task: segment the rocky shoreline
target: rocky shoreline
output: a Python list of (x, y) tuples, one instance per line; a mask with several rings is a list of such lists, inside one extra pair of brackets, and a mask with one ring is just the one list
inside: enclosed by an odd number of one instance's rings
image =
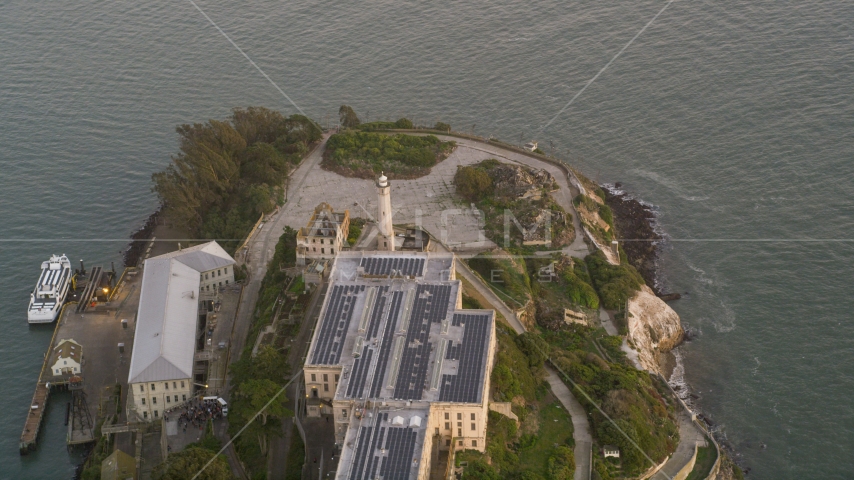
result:
[(636, 268), (647, 284), (652, 288), (656, 295), (662, 296), (657, 276), (658, 256), (658, 248), (660, 243), (664, 238), (657, 230), (657, 222), (655, 213), (650, 206), (634, 198), (620, 189), (621, 185), (617, 183), (613, 185), (603, 185), (603, 189), (606, 193), (606, 204), (613, 210), (615, 226), (621, 238), (626, 240), (620, 242), (630, 264)]
[(123, 261), (125, 267), (137, 266), (144, 252), (147, 241), (151, 236), (157, 224), (159, 216), (162, 214), (162, 206), (152, 213), (140, 228), (131, 234), (128, 246), (123, 253)]

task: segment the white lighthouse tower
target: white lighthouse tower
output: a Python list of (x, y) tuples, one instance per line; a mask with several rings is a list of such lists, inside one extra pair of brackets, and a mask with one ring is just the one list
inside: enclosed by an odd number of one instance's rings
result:
[(378, 211), (377, 224), (379, 231), (377, 249), (381, 251), (393, 251), (395, 250), (390, 193), (390, 185), (386, 176), (382, 172), (377, 181), (378, 201)]

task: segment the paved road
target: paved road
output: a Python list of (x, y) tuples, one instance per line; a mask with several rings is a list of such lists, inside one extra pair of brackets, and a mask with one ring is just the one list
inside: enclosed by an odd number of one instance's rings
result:
[(688, 413), (682, 410), (678, 417), (680, 441), (674, 453), (664, 466), (656, 474), (651, 477), (651, 480), (667, 480), (675, 478), (676, 474), (686, 465), (690, 462), (694, 454), (694, 448), (695, 444), (702, 446), (708, 446), (705, 436), (696, 426), (692, 421)]

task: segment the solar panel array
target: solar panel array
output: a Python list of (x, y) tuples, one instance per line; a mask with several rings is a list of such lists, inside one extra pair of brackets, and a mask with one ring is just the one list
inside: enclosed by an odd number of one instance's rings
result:
[(312, 358), (312, 364), (329, 365), (337, 363), (340, 357), (347, 331), (349, 327), (358, 294), (364, 291), (366, 287), (362, 285), (353, 285), (345, 286), (335, 285), (331, 292)]
[(376, 337), (379, 327), (381, 323), (384, 309), (387, 297), (385, 295), (388, 290), (389, 286), (384, 286), (379, 289), (377, 297), (375, 301), (368, 328), (366, 339), (371, 339)]
[(378, 428), (367, 426), (359, 428), (359, 442), (355, 453), (353, 465), (351, 472), (350, 479), (355, 480), (373, 480), (376, 476), (376, 471), (379, 459), (373, 454), (381, 443), (385, 433), (385, 427)]
[(455, 313), (452, 322), (455, 326), (464, 325), (463, 339), (461, 343), (448, 349), (448, 358), (460, 360), (456, 375), (444, 374), (443, 378), (439, 401), (474, 403), (479, 402), (483, 385), (484, 368), (486, 360), (489, 334), (492, 324), (492, 317), (487, 314), (473, 314)]
[(417, 285), (416, 290), (403, 354), (401, 360), (393, 398), (409, 400), (421, 400), (428, 370), (431, 345), (428, 341), (431, 323), (440, 323), (446, 316), (452, 287), (448, 285)]
[[(389, 428), (385, 447), (388, 451), (388, 455), (385, 459), (380, 470), (380, 474), (384, 480), (409, 480), (410, 474), (414, 458), (413, 458), (417, 437), (417, 430), (410, 428)], [(429, 461), (429, 459), (422, 459), (422, 461)]]
[(367, 376), (369, 372), (372, 358), (374, 351), (364, 346), (359, 358), (355, 360), (347, 388), (346, 397), (351, 398), (361, 398), (364, 389)]
[(373, 256), (361, 259), (360, 266), (364, 268), (367, 275), (388, 276), (394, 271), (395, 275), (416, 276), (422, 276), (425, 264), (425, 258), (421, 257), (379, 257)]
[(378, 398), (382, 389), (383, 377), (390, 354), (393, 342), (397, 321), (404, 295), (402, 291), (395, 291), (392, 295), (388, 321), (383, 336), (376, 368), (377, 375), (374, 379), (370, 395), (373, 398)]

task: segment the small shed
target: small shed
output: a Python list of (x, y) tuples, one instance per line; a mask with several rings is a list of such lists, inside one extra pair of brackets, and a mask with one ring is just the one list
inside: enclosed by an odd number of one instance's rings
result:
[(135, 480), (138, 478), (136, 474), (136, 463), (134, 458), (121, 450), (117, 449), (110, 455), (102, 461), (101, 470), (101, 480)]
[(606, 458), (611, 457), (620, 458), (620, 455), (619, 448), (615, 446), (611, 445), (607, 445), (603, 446), (603, 456)]
[(78, 375), (81, 373), (82, 355), (82, 346), (77, 342), (72, 339), (62, 339), (53, 350), (54, 361), (51, 368), (53, 375), (57, 376), (64, 375)]

